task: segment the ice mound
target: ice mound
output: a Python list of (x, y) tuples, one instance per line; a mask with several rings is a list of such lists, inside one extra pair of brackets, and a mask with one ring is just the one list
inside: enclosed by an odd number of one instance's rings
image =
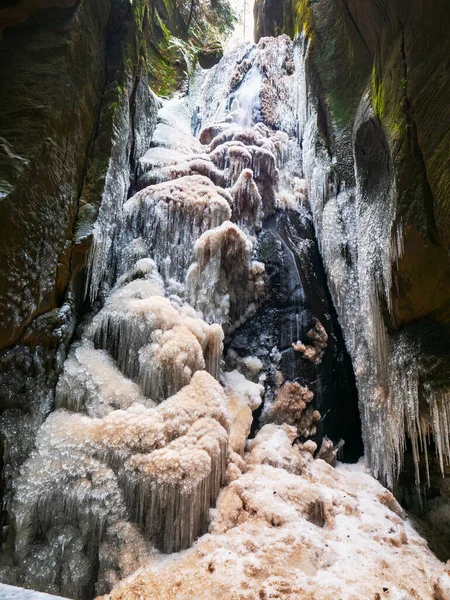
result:
[(136, 280), (113, 291), (107, 301), (105, 306), (94, 319), (90, 327), (89, 334), (94, 343), (95, 347), (107, 350), (115, 360), (118, 367), (123, 374), (140, 385), (143, 394), (159, 402), (172, 395), (188, 383), (195, 372), (207, 368), (213, 376), (217, 376), (219, 371), (223, 334), (221, 327), (215, 324), (209, 325), (200, 319), (189, 316), (168, 299), (160, 296), (146, 295), (148, 281)]
[(249, 314), (248, 312), (264, 294), (264, 265), (252, 261), (253, 244), (250, 238), (234, 224), (228, 221), (220, 226), (209, 230), (202, 235), (195, 244), (193, 256), (193, 262), (188, 272), (186, 280), (187, 294), (190, 304), (200, 311), (206, 321), (234, 325)]
[[(42, 531), (71, 531), (71, 538), (79, 541), (78, 561), (80, 565), (87, 552), (96, 553), (114, 529), (120, 528), (130, 544), (151, 542), (167, 553), (189, 547), (195, 539), (207, 530), (210, 506), (214, 504), (226, 471), (229, 426), (226, 397), (219, 383), (204, 370), (194, 374), (190, 383), (160, 406), (153, 408), (135, 403), (125, 410), (112, 411), (102, 418), (91, 418), (85, 415), (58, 410), (51, 415), (41, 429), (36, 442), (36, 449), (24, 466), (16, 486), (15, 509), (17, 532), (15, 553), (38, 571), (38, 555), (50, 555), (50, 551), (41, 535)], [(70, 578), (81, 578), (78, 585), (82, 586), (83, 569), (75, 569)], [(118, 546), (109, 562), (119, 561), (123, 547)], [(136, 523), (137, 529), (131, 526), (129, 537), (124, 530), (128, 521)], [(65, 538), (60, 536), (60, 554), (64, 555)]]
[[(298, 453), (291, 443), (294, 432), (290, 426), (269, 425), (264, 428), (252, 443), (251, 460), (246, 472), (231, 483), (221, 492), (209, 533), (196, 543), (193, 548), (168, 559), (162, 556), (150, 559), (145, 567), (131, 578), (120, 583), (104, 600), (129, 600), (141, 597), (154, 597), (160, 600), (185, 599), (208, 600), (216, 597), (271, 598), (328, 600), (332, 598), (360, 599), (377, 598), (424, 598), (447, 598), (449, 575), (408, 521), (403, 520), (401, 510), (392, 495), (359, 466), (333, 468), (321, 460), (313, 460), (308, 453)], [(296, 471), (295, 464), (288, 460), (292, 452), (297, 452), (302, 475)], [(277, 455), (284, 458), (274, 467)]]
[(263, 201), (263, 206), (264, 216), (268, 216), (274, 212), (275, 202), (279, 181), (279, 174), (276, 164), (276, 158), (273, 152), (261, 146), (246, 146), (241, 140), (235, 141), (227, 141), (214, 148), (210, 155), (213, 162), (218, 168), (223, 170), (229, 187), (231, 187), (236, 184), (242, 172), (247, 169), (251, 169), (257, 186)]
[(254, 439), (248, 441), (247, 445), (247, 449), (249, 453), (246, 460), (249, 465), (260, 464), (265, 464), (297, 474), (301, 474), (303, 470), (305, 462), (304, 457), (293, 444), (297, 436), (297, 431), (295, 427), (287, 424), (278, 425), (272, 423), (263, 426)]
[(175, 163), (148, 170), (139, 180), (137, 188), (142, 189), (148, 186), (169, 181), (191, 175), (199, 175), (207, 177), (216, 185), (226, 188), (227, 184), (227, 179), (225, 173), (216, 167), (208, 155), (203, 155), (191, 156), (192, 157), (185, 156), (183, 161), (178, 161)]
[(229, 445), (231, 450), (243, 457), (247, 439), (250, 433), (253, 417), (252, 412), (257, 409), (261, 405), (264, 389), (262, 385), (254, 383), (248, 380), (240, 373), (236, 370), (222, 374), (221, 382), (228, 399), (228, 409), (230, 420), (230, 432)]
[(307, 438), (315, 434), (315, 430), (314, 423), (320, 419), (320, 413), (312, 408), (311, 404), (314, 394), (305, 386), (303, 386), (297, 382), (286, 382), (278, 391), (276, 398), (267, 413), (267, 420), (279, 424), (285, 423), (295, 426), (298, 437)]
[(173, 150), (187, 154), (200, 153), (204, 150), (202, 146), (196, 138), (189, 132), (185, 130), (181, 136), (178, 126), (178, 123), (169, 124), (166, 122), (160, 122), (157, 126), (153, 135), (151, 145), (153, 147), (158, 147)]

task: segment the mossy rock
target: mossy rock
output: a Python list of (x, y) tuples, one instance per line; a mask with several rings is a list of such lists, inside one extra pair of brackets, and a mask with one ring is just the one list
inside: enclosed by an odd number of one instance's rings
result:
[(200, 66), (204, 69), (209, 69), (216, 65), (222, 58), (224, 53), (223, 48), (220, 42), (216, 42), (200, 49), (197, 55)]

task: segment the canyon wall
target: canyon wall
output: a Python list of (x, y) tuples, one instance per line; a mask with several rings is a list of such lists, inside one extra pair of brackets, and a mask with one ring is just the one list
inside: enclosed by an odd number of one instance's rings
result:
[[(428, 501), (446, 496), (445, 485), (448, 426), (446, 413), (449, 400), (450, 331), (449, 206), (450, 83), (446, 75), (449, 67), (448, 12), (444, 2), (385, 2), (257, 0), (255, 4), (255, 37), (285, 33), (298, 38), (305, 61), (304, 86), (307, 107), (301, 120), (304, 174), (310, 186), (310, 200), (316, 231), (332, 294), (357, 376), (366, 451), (374, 473), (393, 486), (400, 482), (398, 494), (412, 507), (415, 486), (427, 487)], [(423, 439), (433, 433), (429, 446)]]

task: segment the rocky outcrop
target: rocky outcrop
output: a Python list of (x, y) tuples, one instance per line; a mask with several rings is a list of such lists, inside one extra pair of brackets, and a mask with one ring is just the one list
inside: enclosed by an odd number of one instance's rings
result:
[[(186, 80), (186, 60), (195, 56), (196, 40), (205, 26), (205, 15), (195, 12), (190, 30), (186, 25), (188, 3), (111, 0), (90, 1), (24, 0), (0, 9), (0, 77), (3, 85), (0, 101), (0, 309), (2, 324), (0, 335), (0, 375), (1, 441), (3, 472), (1, 487), (6, 506), (4, 534), (12, 524), (8, 516), (11, 482), (33, 445), (36, 431), (53, 407), (55, 385), (79, 317), (96, 298), (104, 279), (93, 280), (93, 257), (107, 256), (117, 228), (116, 216), (137, 176), (138, 158), (149, 148), (159, 104), (149, 88), (149, 83), (159, 92), (168, 94)], [(211, 41), (227, 28), (229, 14), (221, 11), (210, 30)], [(178, 61), (189, 43), (192, 53)]]
[[(301, 36), (297, 46), (304, 59), (304, 74), (300, 93), (304, 95), (305, 110), (300, 115), (304, 170), (321, 253), (346, 342), (352, 357), (359, 390), (365, 446), (374, 472), (392, 485), (402, 471), (405, 442), (414, 459), (415, 475), (410, 472), (410, 487), (429, 484), (426, 464), (433, 464), (435, 445), (442, 471), (431, 483), (442, 491), (441, 479), (448, 462), (446, 412), (450, 395), (449, 366), (450, 362), (449, 195), (450, 83), (444, 75), (449, 66), (448, 17), (444, 3), (406, 2), (340, 2), (289, 0), (281, 3), (268, 0), (257, 0), (255, 7), (256, 37), (284, 32)], [(435, 437), (426, 457), (426, 443), (419, 450), (420, 440), (430, 433)], [(440, 470), (430, 466), (433, 479)], [(405, 496), (412, 497), (411, 488)]]

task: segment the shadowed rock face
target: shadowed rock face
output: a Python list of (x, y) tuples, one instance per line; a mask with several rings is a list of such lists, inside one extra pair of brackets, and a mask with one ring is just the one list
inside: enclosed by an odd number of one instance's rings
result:
[[(3, 322), (9, 325), (2, 330), (0, 342), (2, 348), (15, 342), (32, 319), (61, 305), (70, 279), (73, 229), (87, 158), (88, 147), (95, 128), (106, 78), (105, 63), (105, 48), (92, 44), (92, 40), (106, 35), (109, 7), (106, 1), (89, 8), (86, 2), (77, 9), (53, 10), (37, 13), (20, 27), (7, 29), (0, 47), (0, 64), (3, 92), (0, 103), (2, 151), (1, 170), (1, 270), (2, 274), (1, 301)], [(84, 42), (78, 42), (82, 30)]]
[[(312, 208), (323, 259), (347, 344), (351, 349), (363, 410), (371, 406), (370, 426), (364, 426), (367, 451), (375, 473), (393, 481), (402, 467), (403, 451), (392, 433), (387, 444), (373, 444), (374, 425), (390, 404), (390, 414), (397, 419), (396, 432), (404, 427), (401, 396), (399, 381), (413, 383), (412, 397), (426, 429), (433, 430), (431, 413), (434, 409), (436, 422), (444, 415), (449, 392), (450, 334), (450, 206), (448, 201), (450, 181), (450, 83), (445, 74), (449, 67), (448, 11), (444, 2), (405, 1), (355, 2), (286, 0), (282, 2), (257, 0), (255, 4), (255, 37), (285, 33), (293, 36), (304, 31), (306, 40), (305, 85), (310, 112), (304, 122), (310, 126), (313, 112), (316, 150), (310, 145), (311, 155), (309, 183), (316, 181), (311, 166), (327, 163), (327, 190)], [(427, 475), (416, 464), (424, 459), (415, 442), (417, 433), (407, 423), (405, 436), (413, 438), (406, 460), (408, 476), (401, 477), (402, 497), (411, 507), (415, 476), (423, 485)], [(447, 497), (435, 464), (434, 449), (430, 446), (431, 486)], [(338, 244), (331, 250), (330, 233), (338, 225), (341, 233), (342, 272), (338, 267)], [(357, 326), (349, 320), (350, 311), (364, 305), (368, 320), (356, 318)], [(352, 305), (349, 278), (355, 276), (358, 300)], [(410, 452), (415, 455), (416, 475), (412, 475)], [(392, 455), (398, 455), (397, 467), (392, 470)], [(339, 273), (346, 272), (345, 284), (339, 283)], [(364, 350), (356, 336), (369, 341)], [(381, 439), (385, 428), (379, 430)]]
[[(95, 133), (107, 77), (105, 51), (110, 10), (109, 1), (94, 3), (83, 2), (76, 8), (37, 11), (20, 25), (6, 29), (0, 45), (0, 69), (3, 91), (0, 101), (0, 256), (0, 309), (2, 324), (0, 339), (0, 405), (2, 409), (2, 437), (5, 449), (4, 480), (8, 491), (13, 474), (32, 446), (36, 429), (51, 408), (53, 387), (75, 324), (74, 275), (82, 267), (88, 247), (77, 246), (74, 237), (80, 195), (87, 166), (90, 145)], [(98, 39), (106, 40), (102, 46), (92, 42)]]
[(4, 0), (0, 5), (0, 41), (4, 30), (9, 27), (14, 26), (26, 21), (32, 14), (46, 8), (68, 8), (73, 7), (77, 4), (77, 0)]

